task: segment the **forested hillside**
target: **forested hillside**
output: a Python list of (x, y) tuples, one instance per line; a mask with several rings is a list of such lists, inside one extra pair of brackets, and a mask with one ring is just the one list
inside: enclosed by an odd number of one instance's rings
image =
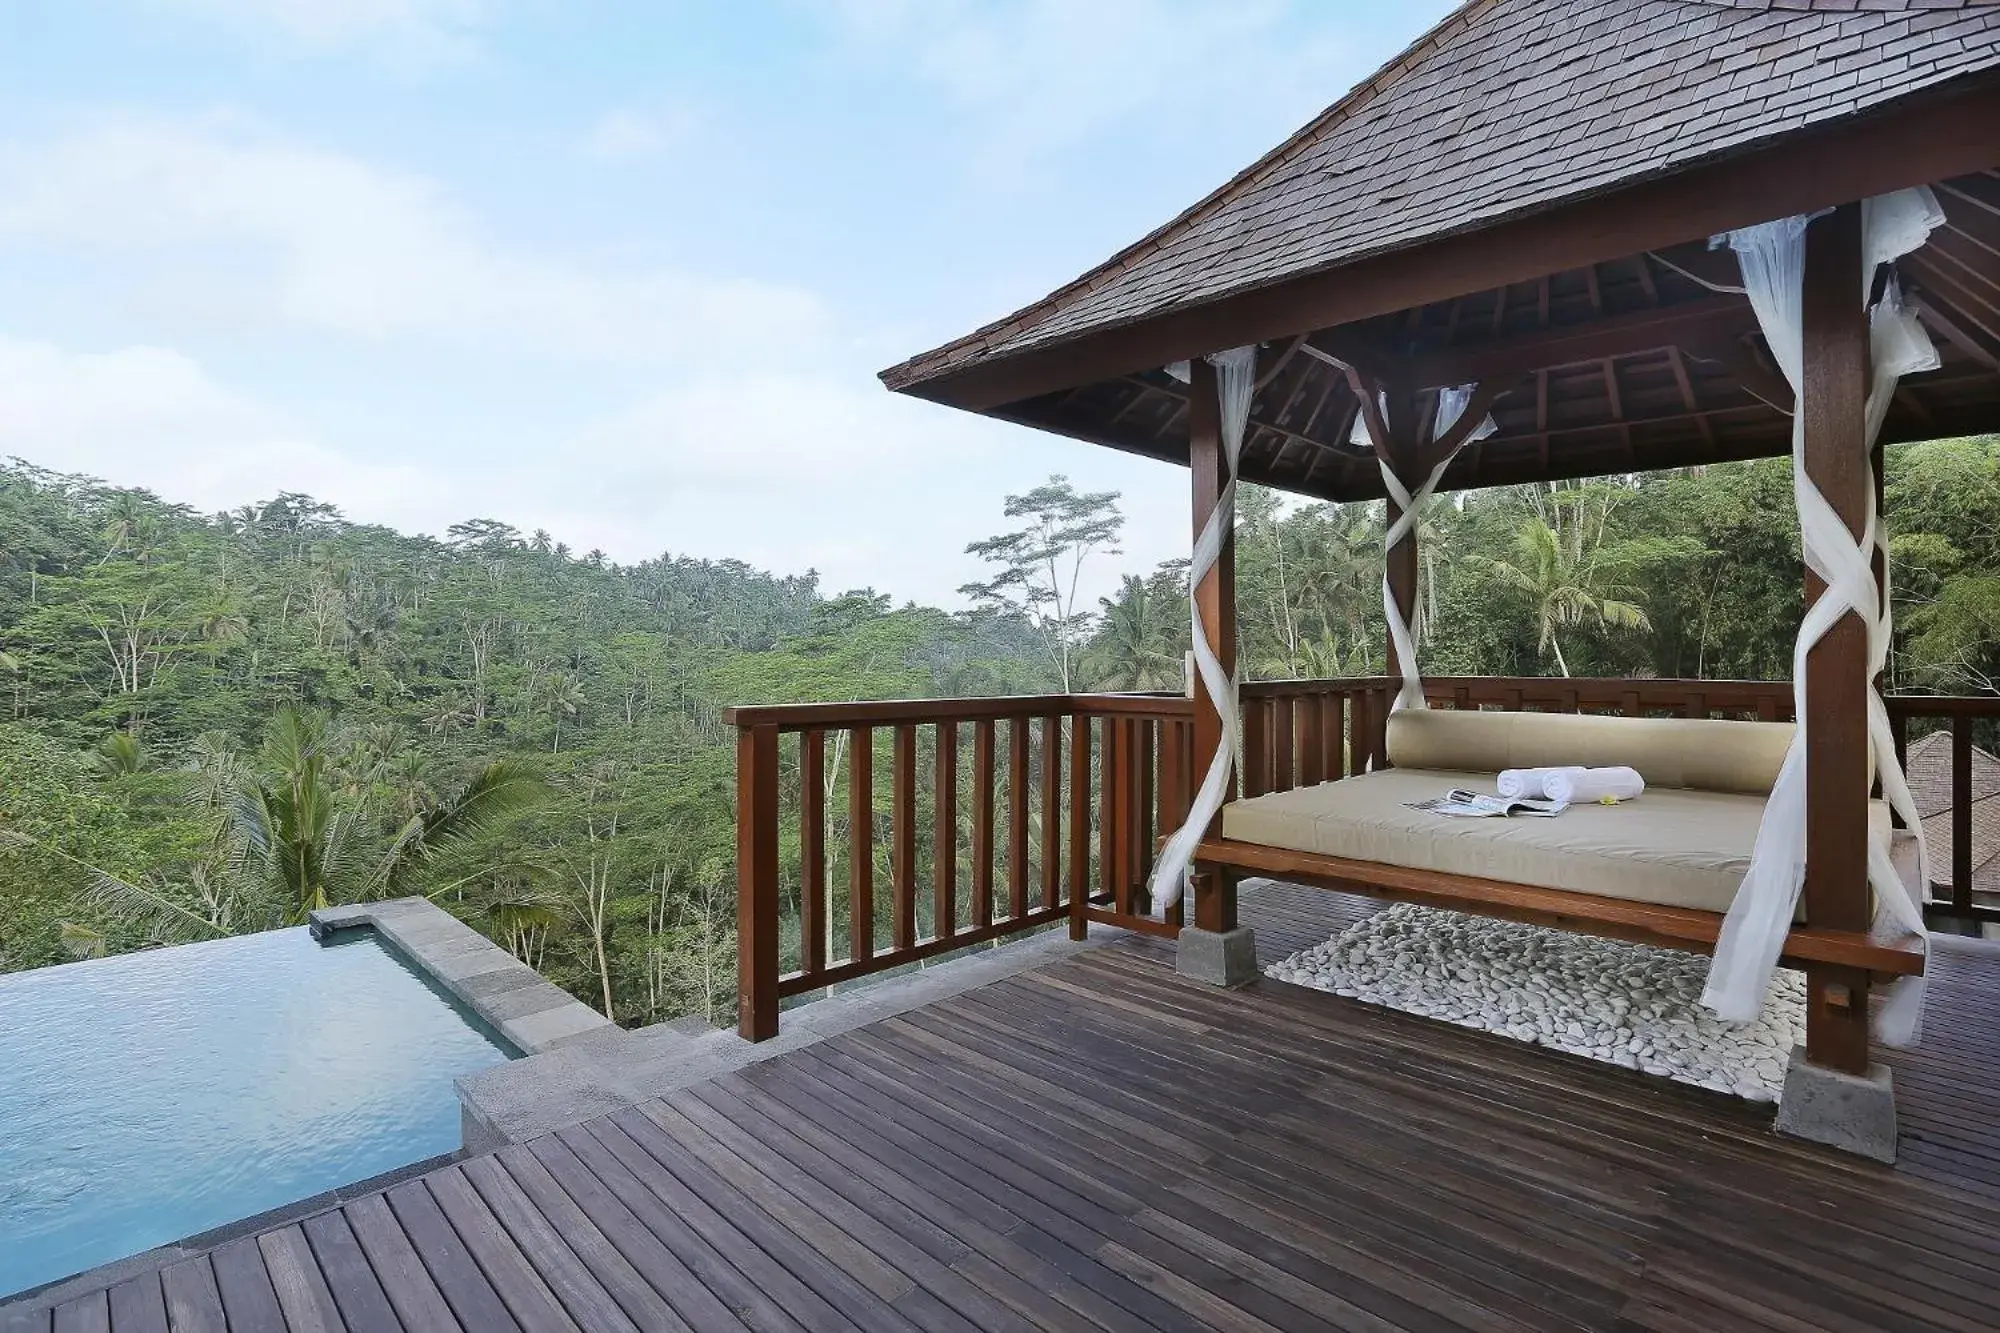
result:
[[(990, 564), (965, 613), (905, 606), (870, 591), (828, 595), (815, 577), (670, 556), (626, 567), (490, 521), (468, 521), (436, 540), (356, 524), (300, 494), (216, 516), (18, 462), (0, 470), (0, 674), (9, 702), (0, 745), (0, 968), (292, 923), (318, 903), (426, 892), (594, 1004), (634, 1023), (699, 1011), (726, 1022), (733, 989), (733, 748), (721, 712), (731, 703), (1178, 686), (1187, 632), (1183, 567), (1126, 574), (1117, 598), (1087, 607), (1073, 592), (1078, 560), (1102, 574), (1119, 563), (1116, 496), (1077, 494), (1059, 479), (993, 507), (998, 536), (970, 547)], [(1800, 608), (1800, 570), (1787, 464), (1778, 461), (1575, 486), (1486, 492), (1432, 506), (1422, 540), (1427, 669), (1443, 673), (1785, 676)], [(1888, 501), (1900, 619), (1895, 674), (1899, 688), (1984, 691), (2000, 676), (2000, 449), (1990, 440), (1914, 446), (1891, 453)], [(1239, 579), (1246, 676), (1332, 675), (1381, 670), (1379, 506), (1304, 506), (1250, 490), (1239, 527)]]

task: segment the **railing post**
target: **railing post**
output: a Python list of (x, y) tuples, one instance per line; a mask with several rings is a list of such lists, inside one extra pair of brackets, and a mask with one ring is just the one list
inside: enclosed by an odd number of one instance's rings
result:
[(737, 785), (738, 823), (738, 937), (739, 971), (738, 1020), (740, 1037), (753, 1042), (774, 1038), (778, 1031), (779, 940), (778, 935), (779, 891), (778, 875), (779, 763), (778, 728), (771, 723), (739, 728)]
[(1083, 712), (1073, 712), (1070, 717), (1070, 799), (1069, 932), (1072, 940), (1087, 938), (1090, 891), (1090, 841), (1092, 718)]

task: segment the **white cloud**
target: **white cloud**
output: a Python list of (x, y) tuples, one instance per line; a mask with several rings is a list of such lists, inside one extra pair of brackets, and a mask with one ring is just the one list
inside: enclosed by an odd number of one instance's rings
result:
[(417, 467), (376, 465), (341, 455), (314, 441), (273, 411), (219, 385), (192, 359), (174, 350), (139, 345), (100, 353), (75, 353), (45, 343), (0, 337), (0, 455), (17, 455), (54, 470), (98, 476), (115, 485), (141, 487), (210, 513), (290, 490), (306, 492), (343, 507), (356, 503), (377, 507), (382, 522), (408, 521), (416, 515), (403, 501), (426, 490)]
[(553, 356), (643, 363), (710, 355), (735, 342), (755, 340), (770, 349), (824, 333), (827, 315), (813, 294), (780, 284), (664, 269), (606, 270), (525, 253), (488, 236), (443, 187), (423, 176), (386, 170), (344, 155), (300, 145), (228, 116), (191, 121), (113, 119), (37, 149), (0, 147), (0, 241), (31, 240), (139, 257), (149, 282), (178, 284), (166, 298), (214, 323), (230, 320), (249, 330), (272, 322), (370, 339), (423, 335), (473, 345), (511, 344)]
[(1227, 5), (1194, 0), (1008, 0), (844, 0), (829, 11), (855, 48), (940, 89), (979, 120), (984, 150), (976, 155), (981, 173), (1021, 171), (1115, 129), (1160, 139), (1198, 130), (1204, 118), (1225, 114), (1239, 123), (1302, 121), (1343, 93), (1360, 71), (1341, 28), (1313, 8), (1315, 34), (1303, 41), (1281, 30), (1293, 6), (1286, 0), (1239, 0)]
[(485, 0), (153, 0), (161, 8), (233, 26), (259, 39), (274, 38), (294, 48), (318, 54), (365, 51), (400, 65), (425, 65), (464, 58), (473, 52), (472, 33), (486, 14)]
[(602, 162), (617, 163), (654, 157), (686, 138), (694, 130), (694, 118), (685, 112), (650, 112), (621, 108), (606, 112), (590, 128), (583, 138), (582, 149), (586, 156)]
[[(869, 585), (903, 598), (955, 606), (956, 588), (981, 572), (962, 547), (1002, 527), (1001, 496), (1063, 469), (1084, 489), (1123, 489), (1132, 523), (1125, 545), (1133, 568), (1185, 552), (1184, 473), (881, 393), (862, 379), (758, 373), (667, 390), (547, 448), (483, 451), (474, 459), (424, 452), (378, 462), (383, 440), (335, 440), (220, 382), (194, 358), (173, 349), (140, 345), (87, 353), (0, 335), (0, 457), (15, 455), (57, 471), (90, 474), (213, 513), (294, 490), (325, 500), (356, 521), (436, 534), (469, 517), (493, 517), (527, 531), (544, 527), (578, 551), (600, 548), (626, 563), (667, 552), (739, 559), (787, 573), (817, 567), (832, 590)], [(1093, 575), (1091, 594), (1111, 591), (1116, 569), (1107, 561)]]

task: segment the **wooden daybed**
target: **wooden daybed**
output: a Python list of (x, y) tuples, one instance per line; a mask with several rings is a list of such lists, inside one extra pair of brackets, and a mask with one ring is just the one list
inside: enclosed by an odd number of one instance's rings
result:
[[(1789, 723), (1414, 710), (1390, 718), (1386, 744), (1392, 767), (1332, 782), (1233, 802), (1224, 808), (1220, 836), (1201, 843), (1196, 862), (1204, 870), (1273, 878), (1674, 948), (1710, 952), (1748, 862), (1762, 810), (1792, 734)], [(1568, 763), (1634, 766), (1649, 782), (1646, 796), (1620, 806), (1576, 806), (1554, 819), (1457, 820), (1409, 808), (1407, 803), (1461, 786), (1490, 791), (1499, 770)], [(1880, 917), (1872, 933), (1814, 927), (1805, 919), (1803, 903), (1782, 957), (1789, 966), (1830, 965), (1863, 969), (1879, 978), (1918, 974), (1924, 967), (1923, 942)], [(1915, 838), (1901, 833), (1892, 844), (1907, 880), (1916, 876)], [(1868, 818), (1887, 826), (1888, 807), (1874, 801)]]

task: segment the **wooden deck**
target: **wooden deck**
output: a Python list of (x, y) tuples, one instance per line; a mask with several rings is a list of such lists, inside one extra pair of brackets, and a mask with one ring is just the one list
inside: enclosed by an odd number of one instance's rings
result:
[[(499, 1155), (468, 1160), (294, 1225), (232, 1243), (47, 1312), (0, 1320), (7, 1333), (377, 1330), (659, 1330), (1348, 1329), (1991, 1330), (2000, 1314), (2000, 954), (1950, 950), (1936, 960), (1929, 1040), (1896, 1064), (1905, 1124), (1902, 1165), (1890, 1170), (1773, 1138), (1766, 1114), (1734, 1100), (1272, 982), (1230, 994), (1179, 982), (1164, 945), (1136, 940), (1031, 972)], [(1372, 906), (1361, 900), (1276, 886), (1244, 899), (1267, 959), (1311, 943)]]

